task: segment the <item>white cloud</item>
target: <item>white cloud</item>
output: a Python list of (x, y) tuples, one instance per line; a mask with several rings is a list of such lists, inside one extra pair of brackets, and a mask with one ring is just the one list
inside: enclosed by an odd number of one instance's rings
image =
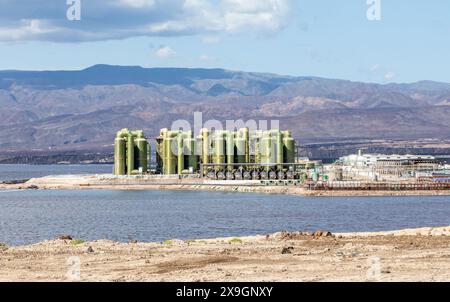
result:
[(391, 81), (396, 77), (396, 73), (393, 71), (388, 67), (381, 65), (383, 64), (376, 63), (378, 64), (374, 64), (370, 69), (371, 74), (379, 80), (382, 81)]
[(119, 0), (119, 4), (120, 4), (126, 7), (142, 8), (146, 7), (145, 8), (153, 7), (156, 4), (155, 0)]
[[(217, 38), (210, 38), (222, 33), (234, 33), (238, 32), (257, 33), (274, 33), (289, 25), (292, 20), (295, 4), (295, 0), (134, 0), (91, 0), (82, 2), (82, 21), (73, 22), (67, 21), (65, 1), (61, 1), (62, 5), (57, 5), (55, 1), (41, 0), (0, 0), (0, 41), (35, 40), (62, 42), (95, 41), (101, 40), (122, 39), (137, 36), (166, 36), (199, 35), (212, 36), (204, 39), (205, 43), (217, 43)], [(40, 30), (34, 30), (28, 24), (33, 20)]]
[(212, 61), (216, 59), (212, 57), (211, 57), (206, 54), (201, 54), (203, 55), (200, 55), (198, 59), (201, 61), (207, 62), (205, 61)]
[(168, 46), (165, 46), (160, 48), (155, 52), (155, 56), (160, 59), (167, 59), (172, 57), (176, 55), (176, 53), (172, 48)]
[(384, 76), (384, 79), (387, 81), (392, 81), (396, 76), (395, 72), (391, 71), (387, 72)]
[(221, 3), (224, 13), (224, 25), (227, 32), (234, 32), (242, 30), (244, 28), (250, 28), (260, 30), (266, 32), (275, 32), (280, 30), (290, 22), (290, 16), (292, 12), (292, 5), (291, 1), (281, 0), (222, 0)]
[(47, 25), (45, 21), (40, 20), (36, 19), (29, 20), (22, 20), (18, 26), (14, 28), (4, 28), (0, 27), (0, 41), (5, 40), (11, 40), (15, 41), (20, 40), (25, 40), (34, 36), (39, 35), (52, 34), (58, 32), (60, 29), (53, 27)]
[(370, 71), (373, 72), (377, 72), (379, 69), (380, 71), (381, 65), (379, 64), (375, 64), (371, 67)]
[(219, 37), (211, 36), (206, 36), (208, 37), (203, 37), (202, 39), (202, 43), (205, 44), (216, 44), (220, 43), (220, 39)]

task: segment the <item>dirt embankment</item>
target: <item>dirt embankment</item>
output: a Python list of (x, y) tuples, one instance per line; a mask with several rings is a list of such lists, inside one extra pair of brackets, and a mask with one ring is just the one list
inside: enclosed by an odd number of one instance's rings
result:
[(450, 281), (450, 227), (445, 228), (429, 228), (394, 232), (349, 234), (329, 234), (325, 232), (321, 234), (291, 233), (286, 232), (263, 236), (188, 241), (170, 240), (160, 243), (119, 243), (108, 241), (82, 242), (68, 239), (43, 242), (32, 246), (14, 247), (0, 246), (0, 281)]
[(445, 196), (450, 195), (450, 190), (410, 190), (388, 191), (340, 190), (316, 190), (318, 191), (308, 190), (300, 186), (262, 185), (257, 181), (210, 181), (197, 178), (190, 179), (150, 178), (115, 178), (108, 175), (67, 175), (65, 176), (51, 176), (32, 179), (23, 183), (0, 183), (0, 190), (15, 190), (30, 189), (53, 190), (86, 190), (90, 189), (103, 190), (166, 190), (189, 191), (203, 191), (236, 192), (263, 193), (272, 194), (284, 194), (302, 196), (413, 196)]

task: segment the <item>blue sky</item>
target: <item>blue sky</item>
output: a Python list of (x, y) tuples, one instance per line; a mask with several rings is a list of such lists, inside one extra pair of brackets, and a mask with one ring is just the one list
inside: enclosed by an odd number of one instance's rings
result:
[(283, 0), (115, 0), (108, 1), (92, 0), (81, 0), (81, 21), (68, 21), (66, 15), (66, 0), (0, 0), (0, 69), (43, 70), (82, 69), (95, 64), (138, 65), (146, 67), (180, 67), (221, 68), (302, 76), (317, 76), (369, 82), (412, 82), (421, 80), (450, 81), (450, 0), (381, 0), (381, 21), (371, 21), (367, 20), (368, 0), (303, 0), (299, 1)]

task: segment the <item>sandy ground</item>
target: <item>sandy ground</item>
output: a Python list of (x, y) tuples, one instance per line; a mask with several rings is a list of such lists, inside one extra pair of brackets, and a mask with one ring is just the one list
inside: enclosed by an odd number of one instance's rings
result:
[(29, 246), (13, 247), (0, 246), (0, 281), (450, 281), (450, 227), (375, 233), (337, 234), (329, 236), (285, 232), (264, 236), (188, 241), (173, 240), (161, 243), (117, 243), (109, 241), (99, 241), (77, 244), (69, 240), (58, 239)]

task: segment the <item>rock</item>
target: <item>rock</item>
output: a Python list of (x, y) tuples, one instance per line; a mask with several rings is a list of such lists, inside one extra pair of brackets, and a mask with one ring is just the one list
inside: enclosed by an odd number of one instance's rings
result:
[(26, 188), (29, 190), (38, 190), (39, 188), (39, 187), (35, 185), (31, 185)]
[(88, 253), (93, 253), (94, 251), (92, 247), (90, 246), (89, 246), (86, 251)]
[(73, 240), (73, 238), (69, 235), (61, 235), (63, 236), (59, 236), (58, 239), (61, 240)]
[(333, 234), (332, 233), (327, 231), (318, 230), (312, 234), (314, 235), (312, 236), (317, 237), (333, 237)]
[(30, 180), (31, 179), (24, 179), (20, 180), (8, 180), (0, 182), (0, 184), (13, 185), (23, 184)]
[(130, 243), (132, 244), (136, 244), (139, 242), (136, 240), (131, 240)]
[(288, 247), (285, 247), (282, 249), (281, 254), (291, 254), (294, 249), (294, 247), (290, 247), (292, 246)]
[(320, 230), (316, 230), (318, 231), (314, 232), (313, 236), (316, 237), (322, 237), (323, 232)]
[(294, 232), (282, 231), (284, 232), (275, 233), (273, 236), (274, 239), (283, 240), (300, 240), (304, 239), (305, 236), (307, 236), (306, 233), (300, 232)]

